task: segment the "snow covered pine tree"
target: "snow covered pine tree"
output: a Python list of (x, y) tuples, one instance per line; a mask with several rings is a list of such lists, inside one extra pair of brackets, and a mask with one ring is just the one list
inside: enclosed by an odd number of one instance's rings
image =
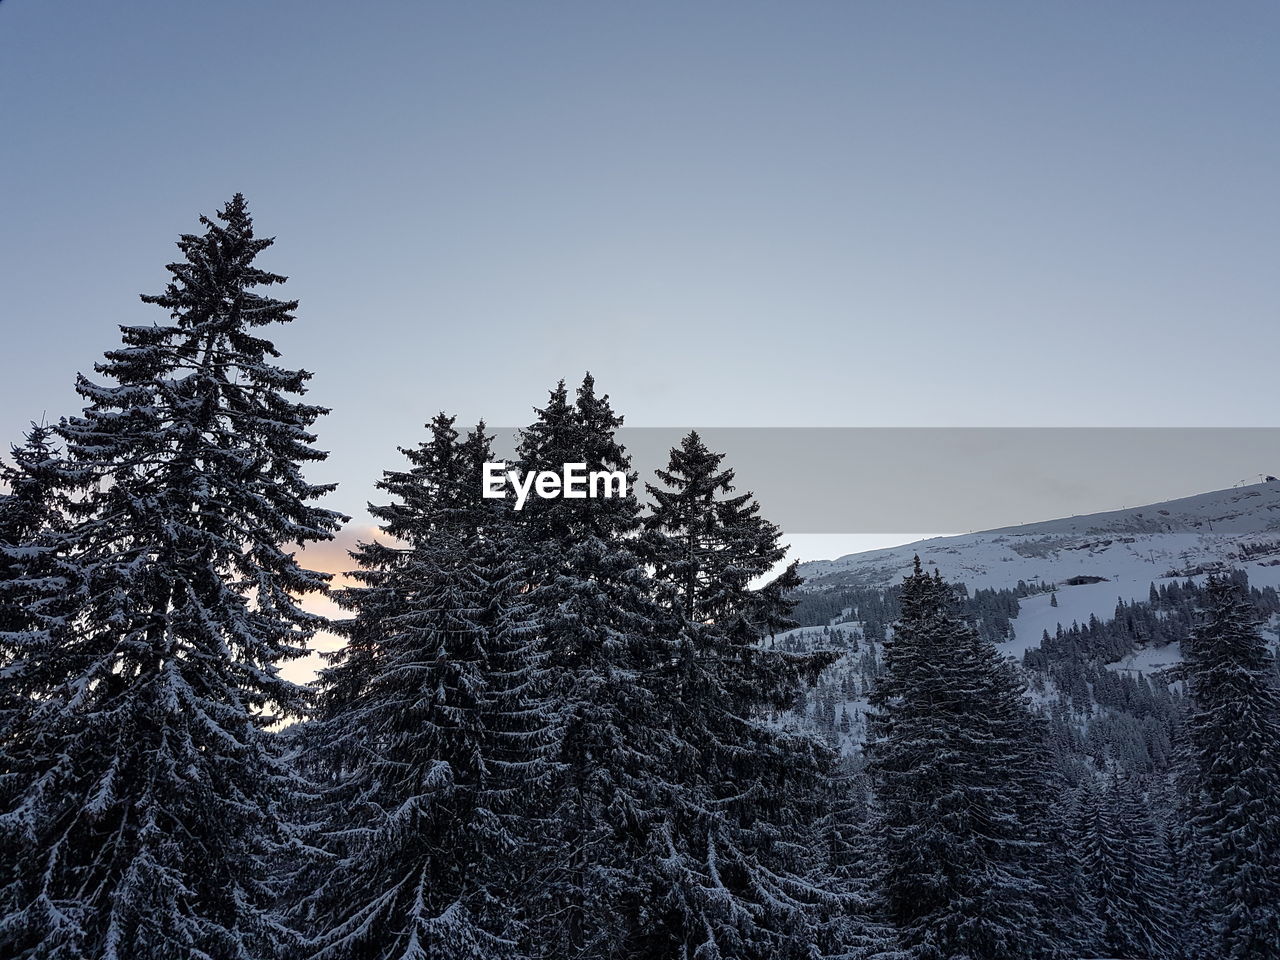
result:
[(1057, 954), (1040, 918), (1041, 888), (1036, 879), (1035, 859), (1040, 853), (1024, 792), (1041, 781), (1034, 728), (1018, 678), (994, 647), (955, 613), (952, 588), (938, 577), (923, 573), (917, 556), (914, 573), (905, 580), (900, 597), (902, 614), (885, 649), (885, 673), (873, 689), (869, 762), (879, 801), (878, 831), (883, 870), (880, 883), (887, 910), (912, 960), (1044, 960)]
[(1185, 671), (1192, 707), (1187, 723), (1191, 763), (1189, 807), (1197, 856), (1207, 867), (1204, 883), (1213, 928), (1206, 933), (1215, 957), (1225, 960), (1274, 960), (1280, 957), (1280, 701), (1274, 663), (1259, 632), (1256, 615), (1237, 585), (1227, 578), (1211, 577), (1206, 585), (1204, 616), (1187, 644)]
[(1171, 934), (1176, 925), (1172, 905), (1172, 883), (1168, 868), (1168, 855), (1160, 841), (1137, 785), (1113, 775), (1105, 792), (1088, 783), (1083, 791), (1076, 838), (1081, 865), (1096, 925), (1090, 956), (1123, 957), (1139, 960), (1163, 960), (1173, 949)]
[[(666, 644), (656, 631), (661, 612), (652, 600), (652, 585), (633, 549), (640, 508), (633, 494), (624, 497), (529, 499), (520, 515), (521, 550), (526, 561), (527, 593), (537, 631), (537, 643), (552, 674), (549, 720), (556, 774), (547, 790), (533, 797), (528, 816), (543, 823), (537, 875), (524, 908), (528, 916), (530, 953), (543, 958), (619, 958), (645, 955), (637, 941), (651, 925), (649, 897), (659, 866), (649, 849), (648, 836), (668, 804), (667, 770), (685, 749), (679, 733), (648, 680), (664, 663)], [(588, 470), (625, 471), (634, 487), (629, 458), (614, 436), (621, 421), (587, 375), (572, 402), (562, 381), (520, 439), (517, 458), (520, 469), (560, 471), (565, 463), (585, 463)]]
[[(52, 427), (33, 424), (22, 444), (12, 447), (12, 465), (0, 461), (0, 481), (10, 492), (0, 495), (0, 653), (6, 663), (17, 657), (27, 641), (34, 639), (40, 621), (39, 612), (45, 605), (37, 601), (36, 593), (47, 592), (49, 602), (66, 587), (62, 582), (41, 582), (42, 576), (53, 572), (54, 558), (50, 535), (61, 522), (65, 506), (56, 489), (62, 473), (61, 454), (54, 446)], [(0, 680), (0, 689), (13, 688), (21, 679), (14, 673), (6, 673)]]
[(304, 707), (303, 691), (277, 673), (281, 661), (298, 655), (322, 620), (299, 609), (297, 596), (326, 588), (327, 576), (302, 569), (285, 545), (330, 538), (341, 517), (309, 503), (331, 489), (306, 482), (299, 464), (325, 459), (308, 430), (325, 409), (289, 398), (303, 393), (309, 373), (275, 366), (276, 348), (255, 331), (292, 320), (296, 304), (254, 292), (285, 280), (252, 264), (272, 240), (255, 238), (243, 197), (237, 194), (198, 235), (183, 235), (165, 292), (142, 298), (170, 312), (171, 324), (122, 327), (124, 345), (95, 368), (115, 385), (79, 377), (76, 388), (88, 404), (83, 414), (58, 426), (70, 459), (58, 484), (77, 498), (59, 548), (80, 581), (68, 617), (25, 646), (6, 670), (39, 678), (39, 708), (24, 715), (10, 745), (36, 770), (0, 818), (5, 848), (24, 847), (0, 894), (0, 955), (17, 960), (244, 960), (276, 957), (291, 937), (273, 915), (268, 863), (287, 839), (276, 820), (277, 806), (293, 789), (291, 776), (275, 755), (267, 727)]
[[(9, 491), (0, 495), (0, 816), (19, 807), (21, 796), (41, 767), (40, 755), (23, 742), (23, 732), (33, 729), (32, 714), (40, 708), (39, 694), (46, 684), (44, 664), (28, 659), (48, 644), (48, 630), (55, 626), (75, 585), (60, 562), (55, 546), (57, 528), (61, 526), (64, 505), (56, 489), (61, 458), (49, 426), (33, 425), (22, 444), (12, 448), (12, 464), (0, 462), (0, 480)], [(11, 887), (25, 848), (21, 833), (0, 818), (0, 892)]]
[(356, 552), (358, 585), (335, 593), (336, 600), (356, 616), (335, 626), (349, 641), (319, 678), (321, 717), (303, 733), (308, 768), (322, 777), (324, 815), (317, 843), (323, 853), (300, 873), (294, 913), (312, 936), (306, 955), (321, 960), (397, 960), (422, 956), (443, 960), (488, 960), (521, 955), (517, 898), (524, 895), (520, 865), (536, 860), (524, 846), (520, 806), (544, 775), (537, 692), (542, 684), (520, 593), (519, 567), (507, 539), (509, 503), (480, 498), (481, 465), (493, 458), (483, 423), (460, 443), (451, 417), (441, 414), (432, 421), (428, 441), (404, 452), (413, 466), (407, 471), (387, 471), (378, 485), (394, 502), (370, 508), (389, 541), (362, 544)]
[[(752, 586), (786, 556), (779, 529), (761, 516), (752, 493), (734, 494), (734, 470), (722, 466), (724, 455), (710, 451), (695, 431), (670, 452), (669, 465), (648, 488), (653, 501), (638, 547), (653, 571), (659, 602), (669, 615), (664, 633), (674, 638), (669, 667), (661, 673), (665, 698), (680, 712), (678, 721), (694, 762), (680, 772), (683, 789), (674, 793), (660, 834), (665, 852), (663, 885), (652, 896), (668, 913), (655, 911), (650, 943), (679, 942), (694, 955), (775, 958), (812, 955), (869, 956), (889, 944), (864, 917), (859, 879), (838, 873), (815, 838), (815, 824), (829, 805), (838, 758), (812, 737), (788, 732), (765, 718), (794, 704), (798, 693), (835, 659), (835, 654), (794, 655), (767, 649), (763, 641), (791, 625), (788, 592), (800, 584), (793, 563), (760, 587)], [(822, 822), (827, 831), (855, 826)]]

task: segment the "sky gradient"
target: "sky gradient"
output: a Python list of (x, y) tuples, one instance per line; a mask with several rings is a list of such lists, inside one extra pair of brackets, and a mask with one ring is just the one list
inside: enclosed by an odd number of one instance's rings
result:
[(0, 2), (0, 439), (15, 440), (27, 421), (77, 411), (72, 380), (118, 341), (115, 325), (163, 319), (136, 295), (161, 290), (177, 236), (242, 190), (262, 232), (279, 238), (263, 265), (291, 276), (286, 292), (302, 301), (296, 324), (276, 337), (288, 363), (315, 371), (311, 398), (334, 409), (319, 430), (332, 459), (309, 475), (343, 484), (334, 505), (358, 516), (378, 473), (440, 408), (500, 425), (525, 423), (554, 381), (592, 371), (631, 425), (812, 426), (1275, 426), (1280, 289), (1280, 6), (1273, 3), (707, 3), (133, 2)]

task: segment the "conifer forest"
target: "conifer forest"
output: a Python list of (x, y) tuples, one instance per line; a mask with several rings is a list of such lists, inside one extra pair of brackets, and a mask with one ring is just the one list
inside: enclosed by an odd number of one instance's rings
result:
[[(315, 431), (327, 412), (272, 340), (284, 324), (306, 325), (306, 310), (257, 259), (271, 245), (239, 193), (181, 238), (163, 290), (142, 296), (139, 318), (74, 384), (84, 407), (36, 421), (4, 457), (0, 485), (0, 958), (23, 960), (1280, 960), (1280, 680), (1274, 650), (1280, 597), (1230, 564), (1152, 583), (1150, 594), (1082, 622), (1065, 618), (1015, 657), (1001, 650), (1022, 604), (1058, 608), (1079, 587), (1041, 582), (975, 589), (920, 560), (888, 587), (809, 583), (731, 462), (691, 430), (659, 469), (643, 476), (617, 434), (624, 417), (589, 373), (548, 385), (519, 436), (513, 466), (535, 472), (577, 463), (630, 478), (624, 497), (482, 497), (482, 467), (499, 459), (489, 427), (428, 409), (423, 428), (377, 465), (376, 534), (352, 550), (342, 584), (307, 566), (307, 547), (331, 540), (348, 518), (321, 504), (332, 491)], [(1107, 666), (1138, 650), (1177, 643), (1182, 659), (1167, 672), (1117, 672)], [(341, 639), (309, 684), (282, 673), (323, 635)], [(286, 236), (271, 261), (289, 262)]]

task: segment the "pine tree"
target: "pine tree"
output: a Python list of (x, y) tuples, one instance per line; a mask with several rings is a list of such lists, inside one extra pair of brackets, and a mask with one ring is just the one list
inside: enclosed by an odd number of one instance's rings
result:
[[(847, 786), (834, 752), (821, 743), (785, 732), (763, 718), (791, 705), (836, 653), (790, 654), (764, 648), (763, 641), (791, 623), (788, 592), (800, 583), (793, 564), (759, 588), (751, 584), (771, 571), (785, 555), (778, 528), (763, 518), (751, 493), (733, 495), (734, 472), (692, 432), (671, 452), (669, 468), (656, 473), (661, 484), (647, 487), (654, 500), (639, 547), (653, 569), (659, 600), (668, 613), (670, 634), (682, 638), (673, 653), (668, 697), (683, 708), (679, 729), (703, 762), (686, 773), (685, 807), (672, 810), (664, 829), (671, 865), (679, 864), (679, 881), (666, 899), (676, 907), (669, 919), (676, 936), (709, 953), (718, 949), (727, 956), (786, 956), (814, 945), (849, 956), (883, 945), (865, 923), (863, 893), (844, 862), (837, 878), (822, 852), (790, 840), (811, 834), (827, 852), (842, 842), (832, 834), (852, 826), (841, 821), (840, 787)], [(743, 791), (745, 782), (768, 788)]]
[[(50, 428), (33, 424), (23, 443), (12, 448), (12, 465), (0, 461), (0, 480), (9, 492), (0, 495), (0, 811), (13, 811), (20, 806), (23, 792), (40, 773), (42, 758), (28, 747), (24, 733), (32, 728), (46, 682), (46, 664), (32, 661), (27, 653), (47, 648), (77, 586), (60, 559), (56, 546), (66, 504), (56, 490), (63, 465)], [(21, 831), (6, 819), (0, 819), (0, 892), (13, 889), (25, 849)]]
[(695, 430), (690, 432), (670, 454), (668, 469), (655, 472), (662, 485), (646, 484), (655, 504), (646, 519), (642, 553), (654, 567), (654, 578), (667, 589), (668, 600), (689, 622), (717, 624), (721, 632), (751, 646), (775, 631), (796, 625), (788, 617), (794, 603), (786, 594), (800, 585), (795, 561), (759, 589), (750, 584), (772, 571), (786, 555), (779, 528), (759, 515), (759, 505), (750, 492), (733, 495), (735, 470), (721, 467), (725, 455), (709, 451)]
[(1184, 740), (1180, 745), (1176, 782), (1181, 789), (1175, 798), (1166, 834), (1170, 855), (1169, 869), (1175, 885), (1175, 902), (1180, 908), (1171, 932), (1175, 947), (1172, 956), (1180, 960), (1199, 960), (1210, 955), (1212, 898), (1206, 890), (1207, 867), (1204, 861), (1204, 846), (1197, 841), (1190, 800), (1193, 790), (1187, 789), (1187, 780), (1193, 780)]
[[(68, 584), (55, 578), (41, 584), (42, 576), (53, 573), (56, 565), (51, 534), (59, 527), (66, 505), (58, 492), (58, 482), (64, 468), (60, 451), (55, 447), (52, 427), (32, 424), (22, 443), (11, 448), (12, 464), (0, 463), (0, 482), (9, 490), (0, 496), (0, 663), (8, 663), (21, 654), (27, 631), (40, 628), (42, 609), (51, 612), (56, 603), (55, 596), (65, 591)], [(0, 680), (0, 689), (16, 690), (18, 678), (7, 673)], [(45, 594), (43, 602), (37, 597)]]
[(815, 927), (815, 939), (822, 956), (834, 960), (862, 960), (868, 958), (895, 960), (901, 956), (893, 929), (881, 914), (881, 903), (872, 885), (877, 845), (873, 832), (876, 820), (868, 779), (851, 760), (843, 760), (826, 780), (826, 801), (809, 829), (814, 841), (809, 856), (813, 862), (812, 881), (819, 889), (837, 891), (836, 908), (823, 911)]
[[(639, 524), (639, 504), (630, 492), (626, 497), (529, 499), (520, 515), (527, 588), (540, 649), (555, 677), (549, 692), (552, 755), (558, 774), (540, 801), (544, 830), (536, 899), (525, 907), (532, 917), (530, 943), (541, 957), (625, 957), (654, 907), (645, 901), (646, 876), (658, 868), (646, 848), (655, 815), (669, 800), (659, 768), (693, 762), (646, 680), (663, 663), (664, 645), (655, 632), (660, 612), (651, 599), (652, 586), (630, 544)], [(586, 463), (588, 471), (621, 470), (635, 486), (628, 455), (614, 434), (621, 421), (587, 375), (572, 401), (562, 381), (519, 441), (518, 466), (525, 470), (561, 470), (565, 463)]]
[(327, 778), (323, 792), (327, 813), (317, 839), (324, 855), (296, 880), (302, 891), (294, 911), (313, 933), (309, 956), (350, 960), (409, 958), (495, 958), (519, 954), (512, 900), (521, 893), (511, 863), (529, 857), (514, 808), (544, 773), (536, 721), (538, 669), (525, 636), (529, 631), (514, 564), (505, 554), (503, 505), (479, 499), (480, 464), (492, 458), (483, 423), (460, 443), (451, 417), (441, 414), (431, 422), (429, 440), (405, 452), (412, 469), (386, 472), (378, 485), (393, 501), (370, 509), (388, 540), (360, 545), (356, 586), (337, 592), (337, 601), (355, 615), (337, 626), (349, 642), (319, 679), (323, 716), (308, 733), (310, 766)]
[(883, 894), (889, 919), (898, 927), (910, 956), (924, 960), (963, 957), (975, 960), (1052, 957), (1055, 947), (1045, 935), (1039, 917), (1043, 893), (1035, 878), (1034, 862), (1040, 854), (1027, 791), (1042, 782), (1037, 756), (1038, 744), (1018, 680), (996, 650), (954, 612), (951, 590), (939, 577), (923, 574), (917, 557), (914, 573), (905, 580), (900, 597), (902, 615), (885, 650), (885, 673), (874, 688), (869, 767), (877, 790)]
[[(813, 804), (822, 747), (805, 736), (759, 736), (740, 683), (755, 647), (744, 642), (746, 617), (724, 613), (724, 624), (738, 624), (739, 642), (717, 651), (725, 635), (693, 625), (647, 573), (638, 550), (639, 505), (631, 497), (606, 500), (544, 500), (527, 502), (524, 515), (532, 604), (542, 647), (554, 669), (556, 777), (548, 797), (541, 897), (528, 906), (547, 957), (810, 957), (819, 932), (808, 918), (815, 892), (804, 873), (805, 831), (778, 828), (802, 822), (799, 815), (747, 825), (733, 806), (744, 801), (761, 810), (771, 800), (790, 813), (798, 795)], [(630, 461), (614, 434), (621, 421), (587, 376), (572, 403), (562, 383), (522, 439), (519, 464), (526, 470), (557, 469), (566, 462), (585, 462), (588, 470), (630, 471)], [(731, 795), (720, 789), (732, 767), (745, 773)]]
[(301, 568), (287, 546), (329, 538), (342, 518), (310, 503), (332, 488), (306, 482), (299, 465), (324, 459), (308, 429), (325, 409), (297, 401), (310, 374), (273, 365), (277, 352), (260, 328), (290, 321), (297, 304), (255, 292), (285, 280), (253, 265), (272, 240), (255, 237), (243, 198), (237, 194), (201, 234), (183, 235), (165, 292), (142, 299), (169, 312), (169, 324), (122, 327), (123, 344), (95, 368), (108, 382), (78, 378), (85, 414), (59, 424), (69, 463), (58, 480), (60, 494), (77, 497), (58, 548), (78, 579), (71, 613), (26, 647), (10, 670), (39, 678), (38, 708), (25, 717), (8, 744), (37, 775), (26, 778), (17, 805), (0, 815), (5, 847), (19, 842), (25, 849), (0, 896), (0, 954), (46, 960), (273, 957), (291, 937), (272, 914), (268, 865), (290, 840), (276, 813), (293, 788), (267, 728), (305, 708), (303, 690), (279, 676), (280, 662), (300, 655), (323, 619), (300, 609), (298, 596), (326, 588), (327, 576)]
[(1226, 960), (1272, 960), (1280, 956), (1280, 695), (1275, 682), (1274, 663), (1258, 630), (1257, 616), (1237, 583), (1211, 576), (1204, 590), (1205, 615), (1185, 646), (1185, 672), (1192, 707), (1187, 726), (1191, 759), (1189, 803), (1195, 842), (1203, 859), (1215, 954)]
[(1082, 816), (1080, 791), (1068, 789), (1065, 784), (1066, 777), (1059, 770), (1050, 799), (1056, 800), (1036, 815), (1038, 831), (1044, 843), (1037, 873), (1046, 894), (1042, 912), (1047, 932), (1055, 945), (1069, 957), (1088, 956), (1097, 939), (1098, 923), (1078, 831)]
[(751, 584), (769, 574), (786, 555), (779, 528), (759, 515), (759, 505), (750, 492), (734, 495), (734, 470), (720, 468), (725, 455), (709, 451), (695, 430), (670, 452), (669, 467), (656, 473), (661, 485), (646, 485), (654, 502), (637, 549), (651, 566), (660, 601), (686, 624), (696, 626), (708, 641), (717, 638), (718, 655), (725, 659), (716, 682), (730, 684), (747, 709), (787, 707), (803, 684), (811, 681), (833, 658), (824, 654), (794, 656), (763, 650), (761, 641), (797, 624), (789, 616), (795, 604), (792, 593), (801, 583), (795, 561), (756, 588)]
[(1172, 908), (1173, 888), (1168, 868), (1169, 857), (1136, 785), (1113, 775), (1105, 792), (1087, 786), (1083, 794), (1076, 841), (1096, 922), (1093, 950), (1099, 955), (1129, 957), (1138, 960), (1162, 960), (1173, 948), (1171, 933), (1177, 921)]

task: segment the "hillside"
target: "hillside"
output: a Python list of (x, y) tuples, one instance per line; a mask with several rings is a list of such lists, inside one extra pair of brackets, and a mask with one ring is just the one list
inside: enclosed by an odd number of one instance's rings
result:
[[(1280, 482), (1267, 482), (1140, 507), (929, 540), (800, 566), (805, 582), (798, 611), (802, 626), (777, 638), (786, 649), (837, 647), (848, 651), (808, 697), (803, 709), (808, 721), (855, 751), (865, 733), (866, 693), (879, 671), (884, 633), (897, 612), (893, 589), (910, 570), (915, 556), (953, 582), (966, 586), (966, 612), (1003, 652), (1023, 664), (1033, 698), (1079, 736), (1078, 749), (1085, 750), (1091, 725), (1098, 742), (1088, 749), (1123, 758), (1123, 765), (1142, 773), (1164, 766), (1163, 745), (1178, 714), (1162, 702), (1169, 683), (1176, 698), (1181, 639), (1195, 616), (1197, 587), (1211, 571), (1233, 569), (1246, 575), (1264, 618), (1276, 613), (1280, 583)], [(1144, 703), (1150, 696), (1161, 701), (1156, 708)], [(1056, 641), (1041, 645), (1046, 634)]]
[(1266, 482), (1128, 509), (1060, 519), (957, 536), (935, 538), (897, 547), (800, 565), (806, 592), (831, 593), (853, 587), (887, 587), (902, 580), (917, 553), (924, 564), (972, 590), (1014, 588), (1020, 581), (1030, 586), (1056, 584), (1058, 607), (1051, 607), (1047, 593), (1024, 598), (1014, 627), (1018, 642), (1007, 651), (1019, 655), (1023, 644), (1037, 642), (1043, 630), (1074, 620), (1085, 622), (1091, 615), (1110, 616), (1118, 599), (1145, 600), (1152, 584), (1230, 566), (1245, 570), (1254, 586), (1280, 586), (1280, 482)]
[[(1171, 570), (1184, 571), (1201, 564), (1250, 562), (1255, 565), (1280, 563), (1280, 482), (1269, 482), (1223, 490), (1145, 506), (921, 541), (903, 546), (803, 564), (800, 568), (811, 589), (841, 584), (888, 585), (909, 571), (915, 553), (929, 566), (937, 566), (946, 577), (966, 582), (971, 588), (1008, 586), (1019, 581), (1064, 581), (1075, 576), (1100, 576), (1112, 579), (1161, 576)], [(1247, 545), (1248, 557), (1241, 557), (1241, 548)]]

